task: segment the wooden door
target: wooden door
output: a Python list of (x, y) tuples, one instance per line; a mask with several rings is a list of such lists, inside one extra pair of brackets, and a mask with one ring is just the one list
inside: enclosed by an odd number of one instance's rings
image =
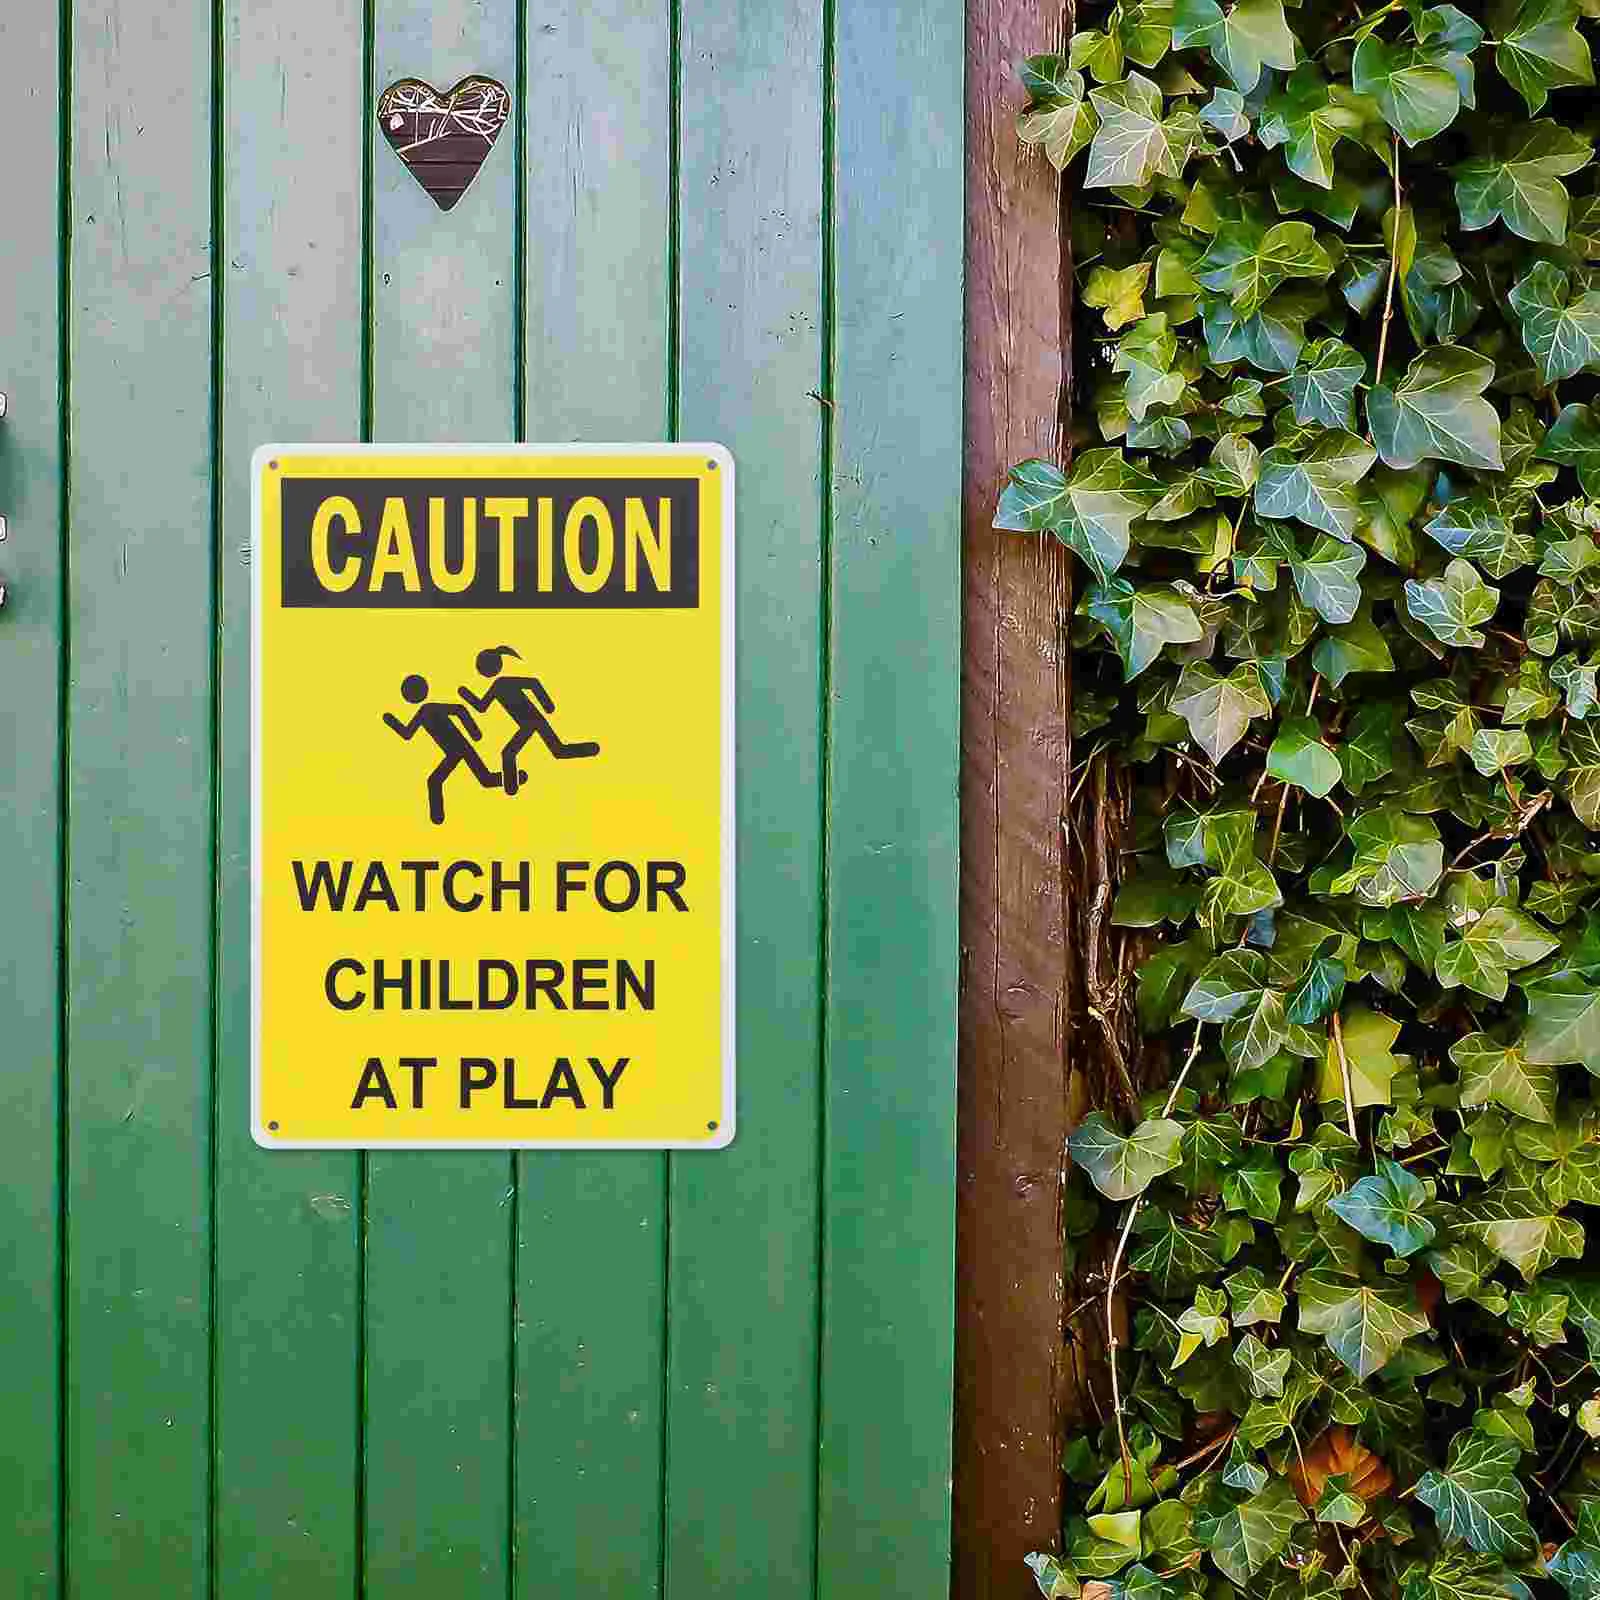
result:
[[(4, 851), (0, 1362), (9, 1396), (0, 1465), (0, 1570), (16, 1595), (289, 1597), (938, 1595), (946, 1585), (952, 1318), (961, 338), (962, 6), (933, 0), (70, 0), (0, 14), (0, 80), (11, 148), (0, 233), (0, 504), (12, 533), (1, 549)], [(249, 458), (260, 441), (709, 440), (733, 450), (739, 479), (739, 1137), (708, 1154), (263, 1153), (249, 1139)], [(441, 213), (387, 148), (371, 112), (384, 84), (410, 74), (446, 86), (475, 71), (512, 89), (513, 120), (460, 205)]]

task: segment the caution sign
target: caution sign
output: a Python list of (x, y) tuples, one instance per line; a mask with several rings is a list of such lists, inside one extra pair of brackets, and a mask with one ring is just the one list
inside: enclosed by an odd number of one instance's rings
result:
[(254, 456), (253, 817), (253, 1133), (267, 1147), (722, 1147), (734, 1136), (733, 461), (718, 446), (266, 447)]

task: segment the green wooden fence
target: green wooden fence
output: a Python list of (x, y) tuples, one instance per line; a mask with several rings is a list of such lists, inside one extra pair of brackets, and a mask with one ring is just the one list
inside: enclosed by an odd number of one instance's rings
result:
[[(962, 5), (950, 0), (112, 0), (0, 5), (0, 88), (7, 158), (0, 179), (0, 503), (13, 535), (0, 549), (5, 834), (0, 925), (0, 1372), (0, 1596), (280, 1596), (938, 1596), (946, 1584), (952, 1281), (960, 377)], [(248, 1136), (248, 459), (260, 441), (665, 439), (718, 439), (736, 454), (739, 492), (739, 1137), (707, 1154), (262, 1153)], [(385, 146), (370, 114), (378, 89), (405, 74), (447, 85), (473, 71), (514, 88), (513, 122), (460, 207), (442, 216)]]

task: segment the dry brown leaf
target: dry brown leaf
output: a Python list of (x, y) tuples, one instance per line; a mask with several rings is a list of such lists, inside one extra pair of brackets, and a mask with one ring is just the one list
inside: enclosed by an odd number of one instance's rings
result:
[(1359, 1441), (1352, 1430), (1342, 1425), (1334, 1425), (1325, 1430), (1305, 1451), (1302, 1459), (1289, 1469), (1289, 1477), (1298, 1499), (1307, 1507), (1315, 1506), (1320, 1500), (1328, 1478), (1341, 1475), (1346, 1477), (1350, 1492), (1369, 1504), (1393, 1487), (1393, 1476), (1381, 1459)]

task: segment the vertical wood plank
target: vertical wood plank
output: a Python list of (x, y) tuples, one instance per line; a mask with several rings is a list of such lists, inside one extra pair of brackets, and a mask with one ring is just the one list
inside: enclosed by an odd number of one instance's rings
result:
[(249, 1132), (250, 991), (250, 452), (263, 442), (355, 439), (362, 425), (362, 250), (363, 157), (369, 114), (362, 97), (365, 33), (362, 0), (320, 0), (315, 9), (227, 0), (224, 13), (222, 311), (222, 527), (218, 546), (221, 650), (219, 726), (216, 1420), (216, 1581), (225, 1600), (343, 1600), (355, 1592), (358, 1562), (360, 1194), (358, 1157), (330, 1152), (262, 1152)]
[[(573, 1153), (519, 1155), (518, 1295), (515, 1586), (517, 1599), (657, 1595), (660, 1585), (665, 1263), (665, 1157), (654, 1153)], [(525, 437), (547, 441), (653, 440), (668, 434), (671, 58), (668, 0), (531, 0), (526, 22)]]
[(59, 1270), (58, 1183), (60, 859), (61, 477), (61, 62), (57, 18), (12, 10), (0, 17), (0, 94), (25, 161), (14, 162), (6, 181), (6, 215), (0, 246), (0, 389), (9, 397), (8, 417), (0, 425), (0, 514), (8, 519), (10, 538), (0, 549), (0, 578), (8, 587), (0, 621), (0, 681), (7, 685), (7, 737), (0, 741), (0, 803), (9, 819), (0, 875), (6, 887), (5, 915), (0, 920), (0, 989), (7, 997), (7, 1068), (0, 1076), (0, 1111), (6, 1179), (0, 1190), (0, 1364), (8, 1392), (6, 1444), (0, 1456), (0, 1566), (16, 1595), (41, 1598), (58, 1594)]
[(824, 6), (787, 0), (684, 0), (681, 29), (680, 288), (680, 436), (726, 443), (737, 461), (739, 565), (739, 1135), (724, 1152), (671, 1158), (667, 1591), (672, 1600), (758, 1593), (776, 1600), (813, 1595), (816, 1431), (822, 493), (824, 346)]
[[(511, 1565), (512, 1236), (516, 1221), (514, 1162), (505, 1154), (389, 1152), (368, 1157), (365, 1372), (365, 1579), (367, 1600), (504, 1593)], [(508, 441), (514, 434), (517, 209), (514, 136), (509, 123), (468, 192), (451, 212), (441, 213), (390, 149), (369, 114), (373, 187), (372, 427), (377, 441)], [(472, 72), (516, 86), (517, 0), (375, 0), (374, 93), (404, 75), (425, 78), (442, 91)]]
[(913, 0), (889, 21), (875, 0), (836, 0), (834, 382), (828, 774), (826, 1104), (818, 1593), (826, 1599), (944, 1592), (947, 1578), (952, 1360), (960, 521), (963, 8), (946, 0)]
[(204, 0), (73, 0), (72, 31), (70, 606), (68, 825), (68, 1133), (67, 1557), (72, 1593), (141, 1599), (205, 1592), (209, 1547), (212, 882), (211, 6)]
[(994, 533), (994, 506), (1010, 465), (1031, 456), (1059, 457), (1069, 393), (1069, 263), (1058, 175), (1040, 155), (1026, 153), (1014, 134), (1024, 97), (1014, 70), (1020, 59), (1062, 47), (1063, 12), (1058, 0), (974, 0), (967, 8), (965, 598), (963, 669), (961, 1092), (959, 1126), (957, 1359), (952, 1590), (962, 1600), (1021, 1595), (1032, 1585), (1022, 1558), (1059, 1541), (1062, 1423), (1073, 1398), (1062, 1259), (1063, 1155), (1069, 1117), (1066, 869), (1062, 852), (1069, 766), (1062, 616), (1068, 605), (1068, 560), (1057, 542)]

